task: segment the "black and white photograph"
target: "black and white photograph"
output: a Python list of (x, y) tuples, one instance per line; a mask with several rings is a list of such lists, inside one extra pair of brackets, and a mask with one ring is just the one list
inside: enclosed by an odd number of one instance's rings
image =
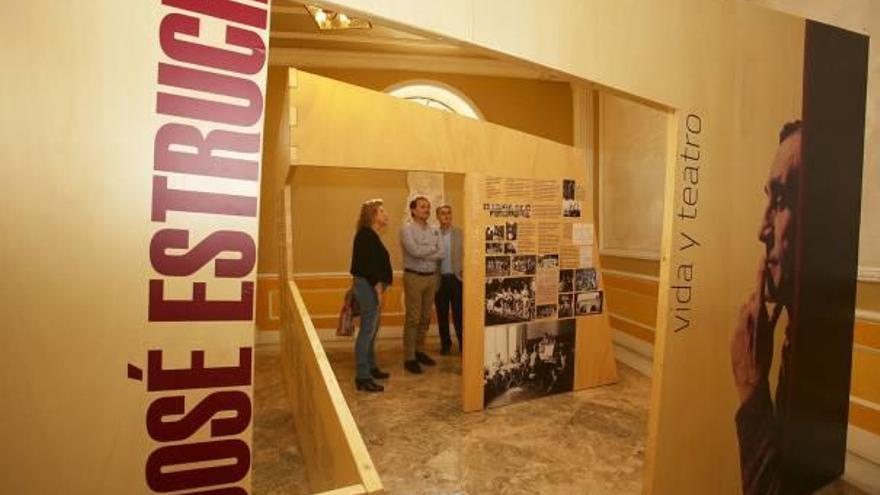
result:
[(487, 242), (485, 251), (487, 255), (495, 255), (504, 254), (504, 247), (503, 243), (495, 243)]
[(575, 198), (576, 183), (575, 180), (569, 179), (563, 179), (563, 200), (574, 200)]
[(504, 245), (504, 253), (507, 254), (516, 254), (517, 252), (517, 243), (515, 242), (505, 242)]
[(551, 318), (555, 319), (557, 316), (557, 304), (545, 304), (543, 305), (537, 305), (535, 319), (544, 319)]
[(485, 261), (486, 273), (486, 277), (502, 277), (510, 275), (510, 256), (488, 256)]
[(557, 269), (559, 266), (559, 254), (547, 254), (545, 255), (540, 255), (538, 259), (538, 267), (541, 269)]
[(575, 310), (577, 316), (583, 315), (598, 314), (602, 312), (603, 298), (603, 293), (599, 291), (576, 293)]
[(575, 291), (579, 292), (590, 291), (598, 290), (598, 277), (596, 269), (592, 268), (587, 268), (585, 269), (579, 269), (575, 270)]
[(507, 222), (505, 228), (505, 232), (506, 240), (513, 241), (517, 240), (517, 222)]
[(576, 200), (563, 200), (563, 217), (568, 217), (577, 218), (581, 217), (581, 202)]
[(574, 377), (575, 339), (575, 320), (549, 320), (524, 324), (508, 325), (487, 328), (485, 334), (483, 383), (484, 387), (484, 406), (488, 409), (573, 390)]
[(570, 269), (565, 270), (560, 270), (559, 275), (559, 284), (558, 291), (559, 293), (570, 292), (574, 292), (574, 271)]
[(535, 283), (533, 277), (516, 277), (512, 278), (491, 278), (486, 280), (486, 308), (484, 320), (485, 325), (488, 326), (530, 321), (534, 318), (535, 296)]
[(510, 271), (510, 275), (515, 276), (530, 275), (534, 275), (536, 271), (536, 267), (537, 263), (535, 255), (519, 255), (513, 257)]
[(559, 302), (558, 307), (558, 318), (569, 318), (574, 317), (574, 305), (573, 298), (574, 294), (569, 293), (567, 294), (559, 294), (558, 298)]
[(504, 230), (504, 225), (493, 225), (486, 227), (485, 240), (492, 242), (503, 241), (505, 236)]

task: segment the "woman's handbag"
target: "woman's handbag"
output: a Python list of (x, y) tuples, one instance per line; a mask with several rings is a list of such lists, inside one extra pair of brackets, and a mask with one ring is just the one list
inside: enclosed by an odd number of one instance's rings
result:
[(340, 313), (336, 333), (337, 336), (349, 337), (353, 335), (354, 331), (354, 318), (360, 315), (359, 306), (352, 287), (345, 294), (342, 307)]

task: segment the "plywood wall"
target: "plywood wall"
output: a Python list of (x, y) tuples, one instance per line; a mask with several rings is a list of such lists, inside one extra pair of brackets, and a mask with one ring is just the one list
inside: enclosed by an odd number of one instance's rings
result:
[[(227, 5), (198, 6), (191, 2), (69, 2), (35, 1), (5, 5), (0, 24), (4, 81), (0, 97), (0, 141), (4, 150), (0, 256), (4, 283), (0, 291), (3, 341), (0, 356), (4, 410), (0, 431), (3, 441), (0, 487), (1, 493), (144, 493), (156, 491), (250, 490), (253, 334), (251, 300), (255, 276), (260, 152), (268, 38), (268, 5), (256, 3), (236, 10)], [(207, 133), (219, 129), (245, 136), (233, 146), (240, 161), (229, 167), (185, 155), (178, 162), (162, 152), (171, 148), (188, 155)], [(211, 194), (176, 196), (176, 201), (163, 204), (162, 187)], [(192, 473), (193, 464), (173, 467), (180, 462), (216, 461), (224, 466)], [(190, 413), (196, 410), (224, 416), (220, 429)], [(225, 35), (230, 23), (247, 48), (227, 46)], [(185, 412), (193, 421), (181, 429), (172, 428)], [(225, 91), (247, 98), (230, 105)]]
[(475, 105), (486, 121), (552, 140), (564, 144), (572, 145), (572, 92), (569, 82), (535, 80), (518, 78), (480, 76), (412, 71), (338, 69), (332, 68), (305, 68), (310, 72), (382, 92), (393, 85), (414, 80), (436, 81), (449, 86), (465, 95)]
[[(589, 1), (561, 0), (550, 10), (533, 1), (506, 5), (503, 20), (493, 16), (499, 3), (489, 0), (466, 0), (431, 9), (402, 1), (346, 0), (334, 4), (471, 43), (546, 66), (675, 109), (667, 161), (666, 204), (661, 252), (659, 325), (656, 337), (653, 402), (645, 493), (666, 494), (741, 493), (737, 440), (732, 421), (738, 404), (730, 368), (730, 339), (738, 310), (752, 289), (742, 273), (753, 273), (763, 250), (755, 235), (766, 201), (761, 195), (768, 168), (776, 149), (777, 132), (783, 123), (801, 116), (804, 36), (804, 20), (733, 1)], [(682, 169), (689, 159), (679, 155), (698, 146), (700, 150), (699, 214), (691, 220), (678, 215), (683, 201), (692, 201)], [(686, 264), (696, 268), (689, 299), (676, 292), (678, 269)], [(692, 311), (686, 330), (678, 325), (682, 309), (678, 299), (688, 300), (683, 310)], [(684, 234), (695, 236), (701, 247), (690, 250)], [(480, 22), (492, 16), (496, 22)]]
[[(294, 227), (297, 232), (310, 232), (310, 236), (301, 236), (294, 240), (294, 255), (298, 261), (297, 274), (324, 273), (348, 273), (356, 219), (361, 203), (370, 198), (383, 198), (392, 223), (382, 234), (382, 238), (390, 253), (393, 267), (398, 270), (402, 270), (399, 234), (400, 219), (408, 215), (407, 202), (409, 194), (406, 180), (407, 172), (398, 170), (373, 170), (301, 166), (297, 168), (296, 179), (294, 183), (294, 209), (302, 213), (296, 217)], [(462, 200), (462, 177), (455, 174), (445, 174), (444, 181), (450, 204), (458, 215), (453, 215), (456, 223), (463, 221)]]
[[(483, 315), (484, 274), (482, 254), (485, 232), (481, 223), (475, 220), (482, 210), (483, 182), (488, 175), (526, 179), (541, 178), (572, 178), (589, 187), (580, 153), (573, 148), (498, 126), (427, 108), (364, 89), (292, 69), (290, 96), (298, 114), (296, 124), (291, 126), (291, 143), (296, 149), (291, 160), (298, 170), (302, 165), (330, 169), (381, 169), (402, 171), (417, 170), (464, 174), (464, 197), (460, 223), (465, 234), (464, 255), (464, 315), (463, 406), (465, 410), (482, 409)], [(610, 382), (616, 378), (607, 315), (578, 320), (578, 355), (590, 357), (576, 362), (575, 387), (582, 388)], [(584, 202), (583, 218), (593, 218), (591, 202)]]
[[(432, 80), (447, 84), (463, 92), (480, 110), (486, 121), (550, 139), (565, 144), (572, 143), (572, 100), (570, 84), (561, 82), (538, 81), (510, 78), (461, 75), (408, 71), (364, 70), (315, 68), (314, 73), (377, 91), (382, 91), (395, 84), (410, 80)], [(281, 189), (288, 166), (289, 134), (282, 129), (288, 129), (290, 116), (285, 101), (287, 89), (287, 67), (273, 66), (269, 68), (266, 109), (265, 149), (262, 190), (263, 200), (260, 216), (261, 235), (258, 271), (266, 277), (276, 273), (278, 267), (276, 230), (274, 226), (277, 222), (277, 191)], [(453, 201), (461, 188), (463, 179), (448, 175), (445, 179)], [(369, 197), (382, 196), (378, 190), (376, 195), (364, 188), (363, 193)], [(305, 270), (312, 271), (307, 261)], [(275, 284), (274, 280), (266, 284)]]

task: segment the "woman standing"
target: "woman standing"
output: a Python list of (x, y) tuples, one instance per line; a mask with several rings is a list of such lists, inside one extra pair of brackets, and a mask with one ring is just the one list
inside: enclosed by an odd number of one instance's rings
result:
[(381, 305), (384, 292), (392, 282), (392, 271), (389, 254), (377, 233), (388, 224), (388, 216), (381, 199), (373, 199), (362, 204), (357, 224), (357, 232), (354, 239), (350, 272), (354, 278), (354, 292), (360, 308), (360, 329), (355, 344), (355, 351), (357, 367), (356, 389), (371, 392), (379, 392), (384, 390), (383, 386), (375, 382), (373, 378), (384, 379), (391, 375), (378, 369), (375, 360), (374, 343), (378, 330)]

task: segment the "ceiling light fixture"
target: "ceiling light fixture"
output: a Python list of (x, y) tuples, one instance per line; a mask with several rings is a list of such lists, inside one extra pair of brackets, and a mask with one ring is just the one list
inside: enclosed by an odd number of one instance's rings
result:
[(320, 30), (362, 29), (370, 29), (372, 26), (370, 22), (365, 20), (350, 17), (346, 14), (324, 9), (320, 7), (312, 5), (307, 5), (306, 8)]

